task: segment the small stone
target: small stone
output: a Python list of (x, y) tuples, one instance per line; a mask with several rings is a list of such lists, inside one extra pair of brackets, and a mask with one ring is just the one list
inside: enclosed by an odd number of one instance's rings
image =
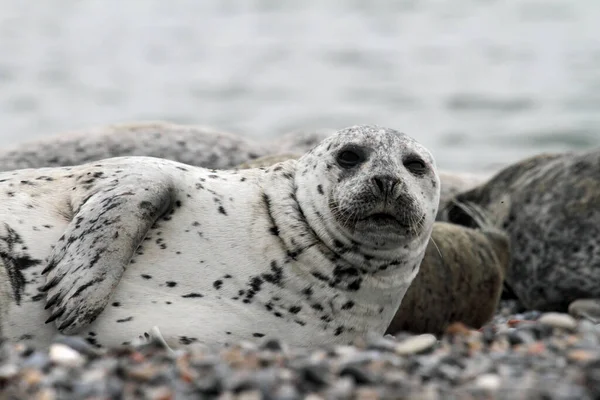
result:
[(29, 368), (27, 368), (21, 372), (21, 378), (25, 384), (26, 383), (29, 386), (33, 386), (37, 385), (43, 380), (44, 376), (40, 371), (35, 369)]
[(7, 364), (0, 367), (0, 380), (8, 380), (16, 376), (17, 375), (19, 370), (17, 366), (13, 364)]
[(414, 336), (404, 340), (395, 346), (395, 352), (400, 355), (405, 355), (416, 354), (421, 353), (433, 347), (437, 343), (437, 339), (434, 335), (430, 334), (423, 334)]
[(282, 351), (283, 347), (280, 341), (275, 339), (267, 339), (267, 340), (263, 342), (260, 344), (260, 348), (264, 350), (278, 351)]
[(600, 299), (579, 299), (581, 300), (576, 300), (571, 303), (568, 308), (568, 311), (570, 315), (576, 318), (583, 318), (588, 320), (596, 324), (600, 323)]
[(258, 390), (248, 390), (250, 391), (245, 391), (241, 393), (236, 396), (236, 400), (262, 400), (263, 398), (261, 392)]
[(49, 351), (49, 356), (52, 361), (57, 364), (67, 366), (74, 367), (78, 367), (82, 366), (85, 362), (84, 357), (80, 353), (68, 346), (63, 344), (52, 344)]
[(358, 385), (366, 385), (370, 384), (375, 383), (376, 380), (372, 373), (369, 372), (366, 368), (362, 368), (356, 365), (351, 365), (343, 368), (339, 373), (341, 377), (352, 377)]
[(482, 389), (488, 391), (496, 391), (500, 388), (501, 384), (501, 379), (499, 375), (493, 374), (483, 374), (476, 378), (475, 383), (474, 383), (477, 388)]
[(569, 361), (575, 362), (583, 364), (587, 364), (587, 363), (600, 360), (600, 352), (591, 350), (581, 349), (576, 349), (568, 352), (567, 357)]
[(364, 388), (357, 388), (355, 398), (358, 400), (378, 400), (380, 397), (376, 388), (368, 388), (362, 387)]
[(81, 354), (92, 357), (97, 356), (102, 353), (93, 347), (90, 343), (81, 337), (77, 336), (72, 336), (58, 335), (54, 340), (54, 344), (61, 344), (67, 346)]
[(577, 327), (577, 321), (571, 316), (567, 314), (554, 312), (548, 312), (543, 314), (542, 314), (538, 320), (538, 322), (544, 325), (548, 325), (556, 328), (560, 328), (570, 330), (575, 330)]

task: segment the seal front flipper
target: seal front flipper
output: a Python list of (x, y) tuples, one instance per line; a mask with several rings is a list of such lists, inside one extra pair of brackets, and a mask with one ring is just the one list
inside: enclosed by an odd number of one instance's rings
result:
[(47, 291), (46, 309), (50, 309), (51, 314), (46, 323), (54, 322), (59, 330), (66, 334), (72, 334), (93, 321), (102, 312), (108, 301), (113, 290), (119, 282), (124, 271), (147, 232), (160, 216), (168, 210), (174, 202), (174, 189), (170, 178), (160, 172), (144, 171), (144, 173), (116, 176), (111, 184), (100, 187), (78, 205), (74, 204), (74, 215), (64, 234), (58, 241), (48, 259), (48, 263), (43, 273), (46, 277), (46, 283), (42, 290)]

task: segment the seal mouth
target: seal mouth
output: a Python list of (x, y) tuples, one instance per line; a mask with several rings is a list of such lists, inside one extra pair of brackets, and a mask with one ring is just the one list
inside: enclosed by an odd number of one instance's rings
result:
[(403, 216), (406, 218), (402, 218), (393, 214), (384, 212), (376, 212), (361, 219), (361, 222), (365, 223), (372, 227), (395, 230), (400, 229), (414, 229), (421, 225), (425, 217), (423, 216), (414, 216), (414, 218), (410, 218), (409, 216)]
[(378, 212), (365, 217), (363, 220), (372, 222), (379, 225), (393, 225), (402, 224), (398, 218), (391, 214), (382, 212)]

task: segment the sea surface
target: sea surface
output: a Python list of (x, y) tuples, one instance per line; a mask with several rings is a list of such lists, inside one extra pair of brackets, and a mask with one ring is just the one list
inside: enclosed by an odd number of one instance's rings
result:
[(64, 131), (123, 121), (157, 119), (208, 125), (265, 140), (287, 131), (322, 127), (337, 128), (360, 123), (376, 123), (407, 132), (431, 149), (442, 168), (475, 171), (493, 168), (539, 152), (587, 148), (600, 145), (600, 0), (435, 0), (314, 0), (292, 1), (258, 0), (0, 0), (0, 148)]

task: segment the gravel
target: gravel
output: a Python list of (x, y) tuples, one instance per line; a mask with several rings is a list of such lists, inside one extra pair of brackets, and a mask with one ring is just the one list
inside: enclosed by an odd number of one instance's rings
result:
[(290, 348), (282, 341), (272, 338), (259, 342), (242, 342), (217, 351), (198, 345), (192, 345), (171, 351), (157, 342), (98, 351), (78, 337), (58, 337), (48, 350), (35, 350), (20, 343), (3, 342), (0, 346), (0, 392), (5, 399), (95, 399), (118, 398), (145, 399), (312, 399), (545, 399), (594, 399), (600, 397), (600, 327), (588, 320), (577, 320), (566, 314), (534, 312), (511, 313), (511, 305), (504, 301), (494, 320), (480, 330), (472, 330), (460, 324), (453, 324), (439, 340), (434, 335), (411, 335), (404, 333), (383, 337), (375, 335), (346, 346), (329, 346), (307, 350)]

